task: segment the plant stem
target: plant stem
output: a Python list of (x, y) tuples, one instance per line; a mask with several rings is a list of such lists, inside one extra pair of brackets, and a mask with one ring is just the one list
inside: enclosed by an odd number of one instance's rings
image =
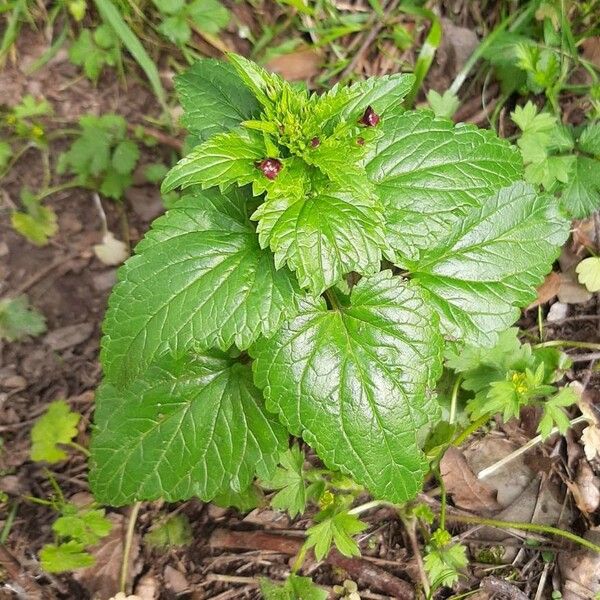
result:
[[(477, 474), (478, 479), (483, 479), (494, 473), (502, 467), (541, 442), (544, 438), (540, 434), (530, 440), (522, 446), (490, 466), (484, 469)], [(570, 427), (583, 422), (587, 422), (587, 418), (582, 415), (570, 421)], [(560, 431), (555, 426), (551, 431), (548, 437), (549, 437)]]
[(453, 515), (448, 515), (448, 519), (454, 521), (467, 524), (489, 526), (504, 529), (514, 529), (544, 534), (559, 536), (587, 548), (592, 550), (600, 555), (600, 546), (573, 533), (551, 526), (532, 523), (506, 521), (475, 516)]
[(324, 294), (331, 306), (333, 310), (339, 310), (341, 309), (341, 305), (334, 290), (331, 288), (324, 292)]
[(358, 515), (371, 509), (376, 508), (382, 505), (387, 505), (394, 506), (394, 505), (381, 501), (374, 500), (365, 503), (354, 508), (349, 510), (348, 513), (354, 515)]
[(471, 435), (490, 420), (491, 416), (488, 414), (484, 415), (472, 423), (465, 429), (452, 441), (451, 445), (457, 447), (459, 446)]
[(537, 349), (539, 348), (562, 347), (592, 350), (600, 351), (600, 343), (585, 342), (565, 340), (552, 340), (550, 341), (544, 342), (536, 344), (533, 347)]
[(89, 458), (90, 457), (90, 453), (88, 449), (81, 445), (76, 442), (71, 441), (68, 445), (72, 447), (80, 452)]
[(458, 394), (460, 386), (463, 380), (462, 376), (458, 376), (455, 381), (452, 389), (450, 410), (449, 419), (449, 424), (453, 424), (456, 417), (457, 404), (458, 398)]
[(141, 501), (137, 501), (132, 507), (129, 518), (123, 553), (123, 561), (121, 566), (120, 581), (120, 591), (126, 593), (129, 562), (135, 526), (141, 505)]

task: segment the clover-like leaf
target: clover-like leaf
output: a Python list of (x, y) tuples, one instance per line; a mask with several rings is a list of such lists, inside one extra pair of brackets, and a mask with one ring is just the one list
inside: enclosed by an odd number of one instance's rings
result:
[(298, 289), (294, 277), (285, 269), (276, 271), (270, 251), (261, 250), (254, 230), (246, 215), (246, 196), (240, 189), (225, 195), (215, 190), (184, 197), (164, 216), (158, 220), (120, 272), (120, 280), (113, 292), (104, 326), (102, 360), (105, 375), (118, 385), (135, 377), (159, 354), (170, 348), (174, 350), (183, 349), (194, 343), (204, 348), (217, 347), (225, 350), (233, 344), (243, 350), (259, 335), (273, 330), (286, 312), (292, 310)]
[(253, 384), (251, 367), (216, 351), (202, 354), (164, 355), (141, 376), (122, 389), (106, 381), (98, 391), (95, 420), (96, 428), (92, 439), (90, 484), (97, 500), (105, 504), (122, 505), (138, 499), (164, 499), (173, 501), (197, 496), (204, 500), (209, 500), (229, 489), (239, 492), (245, 489), (256, 475), (266, 479), (271, 477), (289, 437), (275, 417), (264, 410), (262, 396)]
[(489, 131), (478, 129), (470, 125), (454, 125), (451, 121), (435, 117), (428, 111), (411, 111), (400, 114), (392, 114), (384, 120), (381, 137), (374, 145), (366, 160), (367, 173), (375, 184), (386, 213), (388, 241), (395, 251), (395, 259), (399, 264), (417, 257), (419, 249), (434, 245), (451, 231), (452, 227), (463, 218), (471, 207), (475, 207), (500, 188), (521, 178), (522, 164), (518, 151)]
[(440, 370), (440, 339), (435, 318), (421, 294), (409, 283), (385, 271), (375, 276), (362, 279), (352, 291), (349, 304), (329, 311), (321, 299), (305, 300), (298, 315), (284, 323), (270, 339), (261, 339), (249, 350), (254, 358), (255, 381), (264, 390), (268, 409), (277, 411), (289, 430), (307, 441), (330, 468), (338, 468), (350, 474), (376, 497), (400, 503), (414, 496), (420, 488), (428, 464), (419, 449), (421, 431), (436, 412), (435, 403), (428, 398), (427, 389)]
[(341, 280), (344, 275), (352, 271), (364, 274), (377, 272), (380, 268), (382, 250), (385, 246), (383, 214), (377, 198), (358, 195), (348, 191), (316, 191), (303, 196), (291, 196), (268, 199), (252, 214), (252, 219), (257, 220), (259, 237), (262, 247), (269, 245), (275, 256), (275, 263), (278, 268), (285, 263), (296, 273), (300, 285), (318, 294)]
[(441, 240), (430, 249), (422, 250), (419, 260), (411, 266), (414, 281), (429, 291), (432, 304), (439, 312), (443, 331), (448, 339), (479, 345), (490, 345), (494, 343), (498, 332), (512, 325), (519, 315), (519, 308), (528, 305), (536, 296), (535, 288), (547, 273), (569, 233), (569, 223), (560, 213), (554, 198), (537, 194), (532, 187), (522, 183), (516, 183), (488, 198), (480, 208), (473, 208), (447, 238)]
[(257, 116), (260, 112), (260, 105), (248, 89), (244, 87), (240, 78), (229, 63), (212, 59), (201, 59), (183, 74), (175, 78), (175, 86), (184, 111), (181, 121), (188, 131), (204, 141), (216, 134), (228, 131), (239, 126), (241, 122)]

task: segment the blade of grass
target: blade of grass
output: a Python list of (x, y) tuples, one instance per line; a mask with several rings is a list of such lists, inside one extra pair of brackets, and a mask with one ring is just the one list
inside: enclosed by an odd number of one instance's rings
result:
[(442, 36), (442, 28), (440, 18), (432, 11), (424, 8), (409, 6), (401, 6), (400, 10), (408, 14), (425, 18), (431, 21), (431, 26), (419, 54), (414, 68), (415, 82), (413, 88), (406, 98), (405, 101), (406, 106), (412, 106), (419, 90), (431, 66), (437, 50), (441, 42)]
[(158, 71), (154, 63), (139, 40), (126, 23), (113, 3), (109, 0), (94, 0), (97, 8), (103, 20), (110, 25), (122, 43), (139, 65), (145, 73), (158, 100), (167, 114), (169, 113), (166, 105), (166, 94), (161, 82)]
[(52, 44), (38, 59), (34, 61), (26, 71), (26, 75), (30, 75), (50, 61), (57, 53), (64, 43), (68, 33), (68, 28), (66, 25), (57, 38)]
[(0, 64), (2, 64), (3, 60), (15, 41), (18, 33), (20, 18), (21, 14), (26, 12), (26, 8), (27, 0), (18, 0), (8, 18), (8, 23), (0, 45)]

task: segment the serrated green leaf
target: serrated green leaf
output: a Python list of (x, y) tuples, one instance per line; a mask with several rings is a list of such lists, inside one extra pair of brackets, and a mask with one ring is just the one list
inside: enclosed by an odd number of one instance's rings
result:
[(48, 573), (59, 573), (89, 567), (95, 564), (95, 559), (85, 549), (84, 545), (76, 541), (72, 540), (62, 544), (46, 544), (40, 552), (41, 568)]
[(329, 596), (327, 592), (314, 584), (310, 578), (291, 574), (283, 584), (275, 583), (263, 577), (260, 581), (260, 589), (263, 596), (264, 600), (326, 600)]
[(327, 517), (320, 522), (313, 524), (307, 531), (307, 538), (305, 544), (305, 548), (314, 548), (315, 557), (319, 561), (324, 559), (328, 554), (333, 543), (339, 552), (348, 557), (359, 556), (360, 552), (358, 545), (352, 536), (361, 532), (367, 528), (366, 524), (360, 521), (358, 517), (345, 511), (342, 511)]
[(184, 514), (177, 514), (169, 516), (163, 521), (154, 526), (151, 531), (144, 536), (144, 540), (150, 547), (161, 548), (165, 548), (189, 545), (192, 541), (192, 531), (189, 520)]
[(179, 99), (184, 109), (184, 115), (181, 120), (189, 132), (197, 136), (203, 141), (218, 133), (226, 132), (239, 126), (241, 122), (257, 116), (260, 112), (260, 106), (254, 96), (243, 85), (234, 68), (228, 63), (211, 59), (201, 59), (182, 75), (175, 78), (175, 85)]
[(577, 141), (577, 145), (580, 150), (598, 158), (600, 158), (600, 123), (594, 123), (588, 125), (581, 133)]
[(71, 510), (65, 511), (63, 508), (64, 515), (55, 520), (52, 526), (53, 531), (59, 536), (65, 538), (71, 538), (87, 547), (94, 545), (101, 539), (109, 534), (112, 528), (112, 524), (110, 520), (106, 518), (104, 509), (81, 509), (73, 505), (68, 505)]
[(11, 214), (11, 224), (14, 229), (36, 246), (43, 246), (47, 244), (49, 240), (58, 230), (57, 216), (51, 208), (42, 205), (41, 200), (26, 188), (21, 191), (21, 200), (27, 212), (22, 212), (16, 211)]
[(261, 333), (266, 335), (276, 328), (285, 314), (294, 310), (298, 287), (292, 275), (285, 269), (276, 271), (269, 251), (261, 251), (253, 228), (246, 216), (246, 195), (240, 189), (225, 195), (215, 190), (184, 197), (166, 215), (155, 221), (152, 229), (136, 249), (136, 255), (128, 260), (120, 271), (120, 281), (114, 289), (105, 321), (102, 354), (104, 373), (111, 381), (121, 384), (137, 375), (159, 354), (170, 348), (175, 351), (183, 349), (194, 343), (204, 348), (218, 347), (224, 350), (234, 344), (241, 349), (247, 348)]
[(174, 14), (178, 12), (185, 6), (186, 0), (153, 0), (153, 4), (157, 7), (159, 11), (165, 14)]
[(385, 116), (388, 112), (401, 108), (401, 102), (411, 90), (416, 79), (413, 74), (397, 74), (371, 78), (351, 85), (349, 90), (353, 99), (342, 109), (342, 115), (347, 118), (365, 110), (367, 106), (371, 106), (379, 116)]
[(128, 175), (132, 173), (138, 161), (140, 154), (138, 146), (133, 140), (125, 139), (117, 144), (113, 152), (112, 159), (112, 166), (115, 171), (121, 175)]
[(593, 256), (595, 257), (589, 257), (583, 260), (577, 265), (576, 270), (578, 277), (580, 283), (586, 286), (589, 291), (593, 293), (600, 291), (600, 257)]
[(306, 488), (304, 480), (304, 471), (303, 467), (304, 459), (304, 453), (295, 445), (283, 453), (280, 459), (280, 465), (270, 480), (261, 482), (263, 487), (267, 489), (279, 490), (271, 500), (270, 504), (275, 509), (287, 511), (292, 518), (299, 514), (303, 513), (306, 507)]
[(428, 465), (419, 449), (420, 432), (436, 412), (436, 406), (426, 395), (427, 388), (439, 374), (440, 342), (436, 321), (426, 302), (412, 285), (386, 271), (375, 276), (362, 279), (351, 293), (351, 305), (328, 311), (322, 299), (304, 301), (298, 316), (285, 322), (272, 338), (258, 340), (249, 351), (255, 359), (254, 368), (256, 383), (264, 389), (268, 408), (278, 412), (289, 430), (307, 441), (330, 468), (340, 469), (368, 488), (374, 496), (400, 503), (412, 498), (420, 489)]
[(278, 268), (285, 263), (295, 272), (301, 286), (309, 288), (318, 295), (342, 279), (344, 275), (352, 271), (367, 275), (379, 271), (382, 257), (382, 250), (385, 246), (383, 213), (376, 198), (360, 197), (348, 191), (317, 192), (301, 197), (284, 197), (266, 200), (254, 213), (251, 218), (258, 221), (257, 230), (263, 247), (268, 243), (275, 256), (275, 263)]
[(518, 151), (492, 133), (469, 125), (454, 126), (451, 121), (436, 118), (428, 111), (411, 111), (399, 115), (393, 114), (386, 120), (382, 136), (375, 144), (366, 161), (366, 171), (375, 185), (384, 207), (387, 221), (387, 237), (396, 254), (395, 259), (400, 265), (407, 259), (416, 259), (420, 248), (432, 246), (449, 234), (453, 226), (462, 220), (471, 207), (475, 207), (497, 190), (520, 178), (522, 171), (522, 164)]
[(549, 436), (553, 428), (557, 427), (560, 434), (564, 435), (571, 425), (568, 415), (565, 413), (564, 408), (575, 404), (578, 398), (574, 390), (569, 387), (564, 387), (556, 394), (548, 399), (543, 405), (544, 411), (537, 430), (544, 440)]
[(460, 100), (456, 94), (451, 90), (447, 90), (442, 94), (440, 94), (431, 88), (427, 94), (427, 100), (436, 117), (448, 118), (448, 119), (452, 117), (460, 105)]
[(518, 319), (519, 307), (525, 306), (535, 298), (535, 288), (550, 269), (560, 247), (569, 235), (569, 223), (560, 213), (552, 196), (539, 196), (531, 187), (521, 183), (516, 183), (490, 197), (478, 208), (473, 208), (446, 239), (430, 249), (421, 251), (421, 256), (411, 269), (415, 283), (430, 291), (432, 303), (439, 313), (443, 331), (447, 339), (478, 345), (492, 345), (496, 339), (496, 332), (506, 329)]
[(273, 473), (280, 453), (287, 443), (287, 433), (274, 417), (265, 412), (261, 395), (252, 382), (251, 368), (224, 354), (215, 351), (203, 354), (165, 355), (148, 369), (143, 376), (120, 390), (111, 383), (105, 382), (97, 393), (95, 420), (96, 429), (92, 438), (90, 484), (97, 500), (105, 504), (122, 505), (138, 500), (163, 498), (172, 501), (197, 497), (208, 501), (229, 488), (238, 491), (245, 489), (256, 475), (268, 479)]
[(211, 501), (215, 504), (222, 507), (234, 507), (239, 511), (244, 513), (260, 506), (265, 506), (267, 504), (263, 490), (255, 484), (252, 484), (240, 492), (235, 492), (230, 489), (218, 495)]
[(466, 552), (466, 547), (461, 544), (451, 544), (449, 534), (442, 530), (437, 530), (432, 538), (432, 542), (427, 547), (427, 551), (424, 557), (424, 566), (430, 582), (434, 588), (442, 586), (451, 586), (458, 581), (460, 573), (469, 563)]
[(14, 342), (28, 336), (36, 336), (46, 331), (45, 317), (34, 308), (29, 305), (28, 298), (23, 295), (15, 298), (8, 298), (0, 299), (0, 340), (6, 340), (9, 342)]
[(159, 32), (176, 45), (184, 45), (189, 41), (192, 31), (184, 14), (178, 14), (166, 18), (161, 22), (158, 28)]
[(195, 0), (186, 8), (186, 12), (197, 25), (200, 30), (209, 34), (218, 34), (223, 28), (227, 27), (231, 17), (229, 10), (218, 0)]
[(199, 185), (204, 189), (217, 186), (224, 190), (235, 183), (239, 186), (245, 185), (260, 177), (264, 176), (255, 163), (266, 157), (266, 152), (262, 136), (254, 131), (240, 128), (229, 132), (216, 134), (195, 148), (175, 165), (164, 180), (161, 189), (162, 193), (166, 193), (178, 187), (184, 189), (193, 185)]
[(57, 444), (69, 444), (76, 437), (78, 432), (77, 428), (81, 415), (71, 411), (69, 405), (63, 400), (58, 400), (51, 403), (46, 411), (36, 422), (32, 429), (31, 434), (32, 445), (31, 450), (31, 458), (35, 461), (45, 461), (51, 463), (59, 462), (67, 457), (66, 452), (60, 448)]
[(587, 217), (600, 208), (600, 177), (598, 176), (600, 165), (600, 161), (584, 156), (577, 156), (574, 166), (570, 174), (569, 181), (564, 190), (561, 199), (564, 206), (572, 217), (581, 219)]

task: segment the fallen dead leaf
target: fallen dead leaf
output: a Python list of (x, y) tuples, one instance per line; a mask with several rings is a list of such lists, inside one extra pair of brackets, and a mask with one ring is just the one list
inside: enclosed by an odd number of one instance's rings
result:
[[(562, 600), (589, 600), (596, 597), (596, 594), (600, 593), (600, 555), (592, 550), (582, 549), (571, 552), (561, 552), (558, 557), (559, 568), (564, 579), (562, 591)], [(593, 527), (584, 536), (587, 540), (600, 544), (600, 527)]]
[(560, 321), (567, 317), (569, 310), (568, 305), (560, 302), (555, 302), (550, 308), (547, 315), (546, 320), (549, 322), (555, 322)]
[[(523, 493), (534, 477), (534, 473), (525, 463), (525, 458), (522, 454), (483, 479), (478, 479), (496, 493), (495, 497), (501, 508), (508, 507)], [(518, 445), (502, 437), (488, 435), (482, 439), (474, 442), (464, 450), (464, 454), (470, 468), (477, 474), (489, 467), (518, 448)]]
[(281, 75), (285, 79), (292, 81), (303, 81), (310, 80), (320, 72), (321, 57), (320, 53), (313, 48), (308, 48), (300, 48), (290, 53), (277, 56), (267, 63), (266, 68)]
[(174, 594), (179, 595), (188, 592), (190, 587), (185, 575), (168, 564), (164, 569), (163, 576), (166, 587), (170, 589)]
[(92, 334), (94, 330), (94, 324), (85, 322), (80, 324), (70, 325), (56, 329), (50, 332), (45, 336), (44, 341), (52, 350), (59, 351), (67, 349), (80, 344), (87, 340)]
[(135, 594), (142, 600), (154, 600), (157, 598), (158, 590), (158, 580), (150, 573), (145, 574), (147, 575), (142, 576), (135, 589)]
[(451, 495), (456, 506), (463, 509), (479, 513), (492, 513), (502, 508), (497, 500), (495, 491), (485, 483), (478, 480), (475, 474), (469, 466), (461, 450), (451, 446), (444, 455), (440, 463), (441, 474), (447, 493)]
[(588, 38), (583, 41), (581, 45), (583, 50), (583, 57), (594, 64), (600, 70), (600, 36), (594, 36)]
[(566, 481), (568, 486), (578, 507), (583, 513), (588, 514), (594, 513), (600, 505), (600, 479), (594, 473), (587, 460), (580, 460), (575, 480), (574, 482)]
[(546, 303), (555, 297), (560, 289), (561, 281), (560, 274), (554, 271), (553, 271), (547, 275), (544, 281), (537, 289), (537, 299), (527, 307), (527, 310), (531, 309)]
[(112, 232), (108, 231), (104, 234), (101, 244), (97, 244), (93, 246), (94, 252), (99, 260), (104, 264), (112, 266), (120, 264), (129, 256), (129, 252), (125, 243), (115, 238)]
[(580, 284), (574, 271), (569, 270), (560, 274), (560, 286), (557, 295), (560, 302), (568, 304), (582, 304), (587, 302), (592, 298), (592, 294), (581, 284)]
[[(88, 592), (92, 600), (104, 600), (117, 594), (119, 590), (119, 577), (123, 560), (124, 543), (127, 524), (126, 519), (121, 515), (110, 513), (108, 517), (113, 525), (111, 533), (90, 550), (96, 561), (94, 565), (85, 569), (74, 572), (73, 576)], [(140, 549), (140, 539), (136, 533), (133, 538), (129, 560), (129, 568), (128, 573), (130, 581), (136, 574), (136, 564)]]
[(589, 425), (583, 429), (581, 440), (583, 444), (585, 456), (589, 462), (598, 457), (600, 458), (600, 419), (597, 407), (595, 407), (589, 394), (586, 393), (581, 383), (576, 381), (571, 383), (571, 387), (576, 393), (578, 397), (577, 404), (582, 414), (588, 421)]

